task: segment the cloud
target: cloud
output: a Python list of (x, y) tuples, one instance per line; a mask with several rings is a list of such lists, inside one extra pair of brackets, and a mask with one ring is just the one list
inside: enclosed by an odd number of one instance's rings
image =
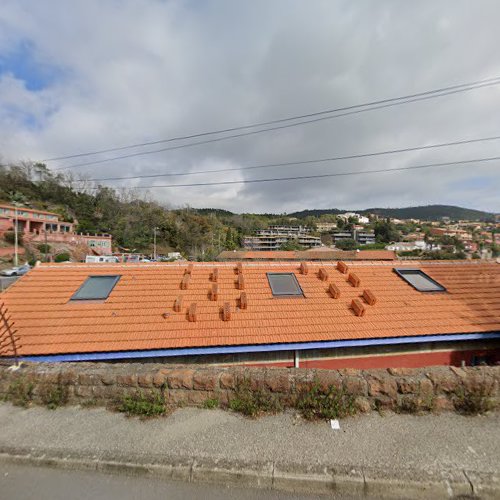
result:
[[(0, 155), (9, 160), (40, 159), (262, 121), (412, 93), (500, 74), (500, 33), (496, 28), (500, 5), (493, 0), (475, 3), (453, 0), (401, 4), (395, 1), (372, 2), (275, 0), (250, 2), (221, 0), (212, 3), (147, 0), (91, 0), (68, 3), (61, 0), (4, 0), (0, 14)], [(383, 150), (499, 134), (495, 111), (500, 103), (500, 86), (237, 139), (75, 169), (88, 177), (160, 173), (238, 167)], [(443, 202), (499, 212), (500, 162), (430, 170), (224, 186), (149, 189), (150, 195), (168, 205), (216, 206), (235, 211), (291, 211), (305, 208), (395, 206)], [(499, 155), (500, 140), (487, 143), (334, 163), (106, 183), (136, 187), (192, 182), (213, 182), (367, 170)], [(48, 163), (55, 168), (73, 164), (75, 160)]]

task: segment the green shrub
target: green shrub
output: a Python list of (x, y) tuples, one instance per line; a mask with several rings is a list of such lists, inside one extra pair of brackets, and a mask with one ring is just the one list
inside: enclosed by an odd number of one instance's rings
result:
[(296, 406), (307, 420), (323, 419), (327, 420), (340, 418), (355, 414), (356, 410), (354, 396), (348, 394), (332, 385), (325, 389), (321, 388), (318, 382), (315, 382), (310, 390), (304, 390), (298, 395)]
[(69, 253), (67, 252), (63, 252), (58, 254), (57, 254), (54, 259), (55, 262), (63, 262), (70, 261), (71, 257)]
[(42, 244), (44, 243), (37, 245), (37, 249), (42, 253), (46, 254), (50, 252), (51, 250), (51, 246), (48, 244)]
[[(15, 232), (13, 231), (8, 231), (4, 233), (4, 240), (8, 243), (14, 245), (15, 243)], [(18, 244), (22, 246), (23, 240), (23, 236), (21, 231), (19, 231), (18, 234)]]
[(34, 385), (32, 381), (27, 379), (24, 377), (20, 377), (12, 382), (9, 386), (5, 400), (9, 401), (16, 406), (26, 407), (29, 406), (33, 399)]
[(67, 386), (63, 384), (59, 381), (55, 384), (44, 382), (40, 383), (38, 390), (39, 392), (39, 396), (43, 404), (45, 404), (47, 408), (52, 410), (64, 405), (67, 404), (69, 397), (69, 391)]
[(396, 406), (395, 410), (397, 413), (416, 414), (424, 412), (431, 412), (434, 408), (434, 395), (430, 395), (425, 397), (421, 396), (404, 396), (400, 398)]
[(277, 396), (263, 389), (252, 390), (248, 379), (244, 379), (237, 384), (233, 398), (229, 402), (229, 406), (232, 410), (243, 414), (247, 416), (254, 417), (261, 414), (268, 413), (277, 413), (283, 410), (283, 407)]
[(483, 380), (477, 380), (466, 387), (460, 387), (455, 391), (455, 395), (453, 401), (456, 410), (466, 415), (474, 415), (483, 414), (495, 408), (495, 404), (492, 398), (493, 392), (493, 384)]
[(203, 408), (208, 409), (215, 409), (219, 407), (219, 400), (216, 398), (209, 398), (205, 400), (203, 404)]
[(150, 417), (164, 415), (166, 412), (166, 407), (162, 396), (160, 393), (150, 394), (145, 394), (141, 391), (137, 391), (136, 393), (124, 396), (121, 401), (118, 407), (118, 411), (125, 413), (129, 416), (133, 416)]

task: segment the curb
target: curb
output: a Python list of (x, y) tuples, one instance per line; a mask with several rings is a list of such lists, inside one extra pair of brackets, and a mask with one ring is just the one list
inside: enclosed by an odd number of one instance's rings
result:
[(72, 456), (64, 452), (46, 452), (27, 449), (12, 449), (0, 448), (0, 462), (72, 470), (95, 471), (106, 473), (154, 477), (162, 479), (219, 484), (314, 494), (333, 494), (385, 498), (438, 499), (461, 498), (500, 499), (500, 475), (476, 471), (444, 470), (432, 472), (408, 469), (393, 471), (363, 467), (334, 466), (330, 467), (314, 465), (308, 466), (275, 462), (250, 463), (241, 461), (229, 461), (221, 459), (182, 457), (143, 457), (84, 457)]

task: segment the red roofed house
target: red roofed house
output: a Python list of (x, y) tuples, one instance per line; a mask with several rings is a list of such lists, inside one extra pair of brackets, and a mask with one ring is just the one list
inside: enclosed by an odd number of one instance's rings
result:
[[(39, 265), (0, 295), (15, 324), (19, 355), (22, 359), (36, 361), (152, 360), (222, 364), (241, 364), (292, 367), (357, 368), (408, 367), (493, 363), (500, 362), (500, 265), (492, 262), (462, 261), (388, 262), (355, 261), (351, 262), (297, 262), (102, 264)], [(0, 340), (0, 354), (12, 357), (11, 345)]]
[(110, 234), (93, 234), (74, 233), (75, 223), (65, 222), (59, 220), (59, 215), (55, 213), (21, 207), (16, 207), (8, 205), (0, 205), (0, 238), (7, 232), (13, 231), (16, 219), (17, 217), (18, 230), (23, 236), (23, 242), (56, 243), (66, 243), (72, 245), (79, 245), (83, 244), (89, 247), (89, 251), (99, 255), (112, 255), (112, 238)]

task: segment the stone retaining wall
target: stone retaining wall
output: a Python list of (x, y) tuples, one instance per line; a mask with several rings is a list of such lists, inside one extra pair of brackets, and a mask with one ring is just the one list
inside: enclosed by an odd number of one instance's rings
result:
[(30, 402), (43, 403), (45, 393), (63, 388), (67, 404), (86, 404), (107, 405), (118, 401), (127, 395), (139, 393), (161, 395), (172, 406), (202, 406), (207, 400), (216, 399), (224, 407), (234, 396), (238, 385), (244, 382), (254, 390), (262, 390), (274, 395), (286, 406), (292, 406), (298, 394), (315, 384), (325, 389), (332, 385), (355, 397), (355, 404), (359, 412), (368, 412), (374, 409), (399, 409), (454, 410), (458, 398), (471, 395), (488, 397), (494, 405), (498, 405), (500, 398), (500, 366), (468, 367), (464, 368), (448, 367), (433, 367), (421, 369), (400, 368), (364, 371), (351, 369), (329, 370), (263, 368), (236, 367), (180, 366), (145, 364), (68, 363), (54, 364), (34, 364), (24, 364), (18, 371), (12, 371), (5, 365), (0, 367), (0, 398), (7, 398), (16, 388), (29, 387), (31, 391)]

